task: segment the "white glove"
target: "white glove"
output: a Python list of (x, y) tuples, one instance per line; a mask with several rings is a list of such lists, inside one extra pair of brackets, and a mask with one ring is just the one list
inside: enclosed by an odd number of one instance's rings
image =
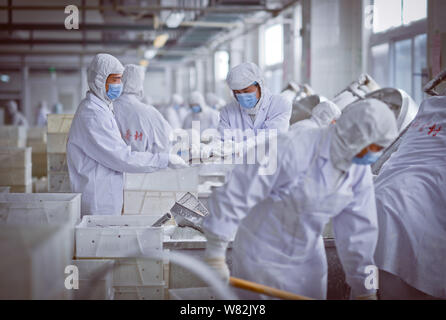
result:
[(225, 283), (229, 283), (230, 272), (229, 274), (229, 269), (226, 263), (226, 251), (228, 244), (226, 241), (219, 239), (214, 235), (209, 233), (205, 233), (207, 240), (206, 248), (205, 253), (205, 261), (221, 278)]
[(188, 167), (188, 166), (184, 160), (179, 156), (171, 153), (170, 155), (169, 153), (168, 163), (168, 167), (174, 169), (179, 169)]

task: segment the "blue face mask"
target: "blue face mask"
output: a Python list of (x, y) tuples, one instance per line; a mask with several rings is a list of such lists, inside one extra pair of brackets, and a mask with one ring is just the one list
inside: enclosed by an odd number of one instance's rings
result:
[(201, 110), (201, 106), (197, 105), (195, 105), (191, 107), (192, 111), (192, 112), (197, 113), (201, 112), (202, 108)]
[(368, 151), (366, 155), (365, 154), (362, 158), (356, 157), (354, 157), (352, 162), (355, 164), (362, 165), (370, 165), (376, 162), (381, 156), (383, 152), (376, 152)]
[(175, 105), (173, 106), (174, 110), (179, 110), (180, 106), (179, 105)]
[(259, 99), (257, 99), (257, 91), (249, 93), (246, 93), (236, 94), (236, 97), (241, 106), (247, 109), (251, 109), (254, 108), (257, 103)]
[(121, 95), (122, 91), (122, 84), (109, 84), (108, 87), (107, 96), (110, 100), (114, 100), (118, 98)]

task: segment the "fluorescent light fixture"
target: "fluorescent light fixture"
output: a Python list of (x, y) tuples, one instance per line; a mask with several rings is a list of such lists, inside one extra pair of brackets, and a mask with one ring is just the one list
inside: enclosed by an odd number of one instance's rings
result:
[(185, 16), (184, 12), (171, 12), (167, 18), (165, 22), (168, 28), (177, 28), (183, 21)]
[(144, 58), (147, 60), (149, 60), (155, 57), (157, 53), (157, 50), (155, 49), (149, 49), (144, 52)]
[(155, 48), (160, 48), (164, 46), (167, 41), (169, 37), (170, 36), (166, 33), (165, 33), (157, 36), (154, 41), (153, 44)]
[(3, 82), (8, 83), (10, 80), (10, 76), (6, 74), (2, 74), (1, 76), (0, 74), (0, 81)]

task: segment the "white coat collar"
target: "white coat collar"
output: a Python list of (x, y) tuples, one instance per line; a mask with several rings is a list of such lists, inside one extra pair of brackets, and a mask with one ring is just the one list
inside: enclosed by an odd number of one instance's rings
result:
[(265, 122), (268, 112), (268, 111), (271, 106), (271, 100), (272, 96), (270, 91), (269, 90), (265, 88), (264, 93), (261, 98), (259, 102), (259, 109), (256, 115), (254, 123), (248, 113), (244, 111), (242, 107), (238, 104), (242, 118), (244, 119), (244, 122), (250, 124), (252, 128), (257, 129)]
[(111, 111), (111, 102), (110, 105), (95, 95), (93, 92), (89, 91), (87, 93), (87, 98), (94, 103), (105, 110)]

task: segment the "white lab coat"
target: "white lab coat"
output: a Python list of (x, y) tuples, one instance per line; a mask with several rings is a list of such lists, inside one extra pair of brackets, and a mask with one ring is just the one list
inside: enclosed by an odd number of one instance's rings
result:
[(207, 129), (212, 128), (217, 129), (219, 121), (219, 112), (201, 104), (202, 111), (198, 113), (190, 112), (186, 117), (183, 124), (183, 129), (187, 130), (192, 128), (192, 121), (200, 121), (200, 133)]
[(133, 151), (157, 153), (161, 152), (168, 153), (170, 148), (169, 136), (172, 130), (171, 126), (167, 122), (163, 117), (159, 111), (152, 106), (142, 103), (136, 94), (124, 94), (113, 103), (115, 118), (123, 138), (126, 143), (131, 146)]
[[(366, 266), (374, 264), (373, 257), (377, 236), (376, 210), (371, 170), (369, 166), (352, 165), (345, 174), (333, 167), (330, 158), (330, 140), (334, 133), (333, 127), (302, 132), (297, 140), (297, 132), (290, 132), (280, 138), (278, 149), (278, 168), (272, 175), (259, 175), (259, 165), (242, 165), (234, 170), (230, 180), (222, 187), (215, 190), (209, 200), (210, 215), (204, 220), (203, 229), (228, 242), (236, 234), (233, 246), (233, 276), (318, 299), (325, 299), (327, 288), (327, 265), (322, 234), (325, 226), (332, 218), (338, 253), (345, 270), (347, 281), (356, 296), (371, 293), (364, 287), (364, 281), (367, 275), (364, 271)], [(247, 294), (245, 298), (258, 298), (257, 295)]]
[(292, 125), (291, 124), (290, 131), (306, 129), (315, 129), (321, 127), (311, 118), (307, 119), (305, 119), (297, 122)]
[(69, 133), (67, 148), (67, 162), (72, 192), (82, 193), (82, 201), (81, 210), (82, 214), (103, 215), (121, 215), (123, 200), (123, 172), (138, 173), (154, 171), (161, 168), (166, 168), (168, 164), (168, 154), (154, 154), (143, 152), (132, 152), (123, 140), (112, 112), (106, 103), (91, 92), (88, 92), (86, 97), (81, 103), (74, 117)]
[(218, 129), (222, 138), (224, 137), (224, 131), (228, 129), (232, 130), (237, 129), (244, 131), (250, 129), (256, 134), (258, 129), (277, 129), (280, 134), (288, 131), (292, 108), (291, 103), (279, 95), (272, 95), (269, 90), (263, 87), (262, 95), (258, 111), (255, 118), (254, 123), (249, 114), (243, 110), (239, 103), (235, 100), (220, 110), (220, 121), (218, 127)]
[(379, 227), (379, 238), (375, 257), (378, 268), (399, 277), (410, 285), (423, 292), (435, 297), (446, 299), (446, 190), (445, 186), (446, 176), (446, 96), (429, 98), (423, 102), (418, 113), (411, 126), (406, 133), (398, 149), (383, 166), (375, 182), (377, 208)]

